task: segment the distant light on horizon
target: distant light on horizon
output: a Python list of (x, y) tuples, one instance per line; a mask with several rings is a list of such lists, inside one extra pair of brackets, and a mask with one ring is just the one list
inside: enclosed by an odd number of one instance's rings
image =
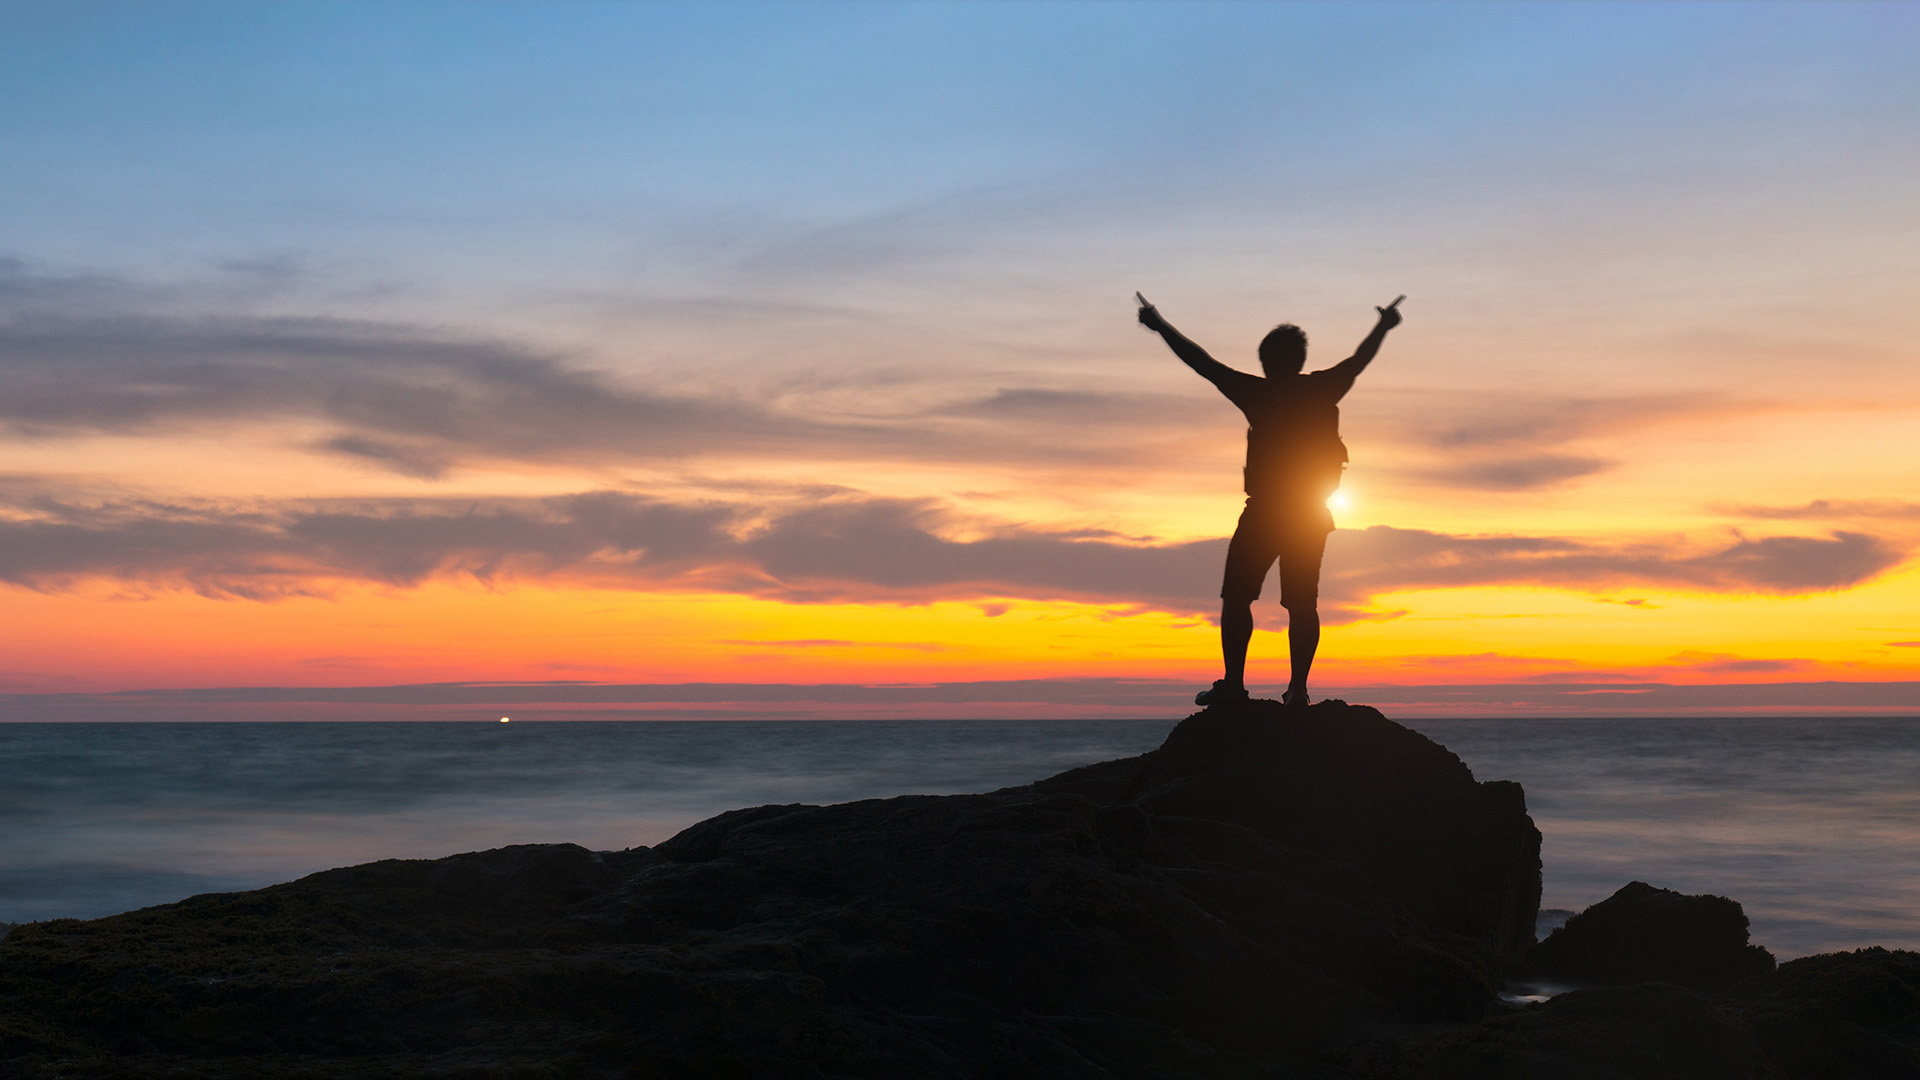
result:
[(509, 723), (511, 718), (507, 717), (501, 717), (499, 722), (504, 723)]

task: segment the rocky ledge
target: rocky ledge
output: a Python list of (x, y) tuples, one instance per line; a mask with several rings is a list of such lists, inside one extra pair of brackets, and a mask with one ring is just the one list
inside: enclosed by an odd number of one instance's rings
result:
[[(23, 924), (0, 941), (0, 1076), (888, 1077), (1828, 1077), (1920, 1075), (1920, 955), (1871, 950), (1771, 966), (1724, 908), (1644, 887), (1570, 922), (1550, 951), (1533, 948), (1541, 844), (1517, 784), (1480, 781), (1448, 750), (1368, 709), (1331, 701), (1290, 713), (1267, 701), (1199, 713), (1178, 725), (1158, 751), (987, 794), (751, 808), (704, 821), (655, 848), (596, 853), (568, 845), (518, 846), (430, 861), (387, 861), (323, 873), (256, 892), (211, 895), (104, 919)], [(1716, 927), (1697, 989), (1639, 979), (1638, 957), (1667, 964), (1673, 911)], [(1500, 997), (1506, 979), (1543, 973), (1625, 983), (1514, 1005)]]

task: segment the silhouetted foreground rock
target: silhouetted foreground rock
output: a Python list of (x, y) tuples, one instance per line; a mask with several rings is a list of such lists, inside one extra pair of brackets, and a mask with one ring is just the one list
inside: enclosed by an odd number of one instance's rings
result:
[(656, 848), (598, 854), (568, 845), (513, 847), (431, 861), (369, 863), (250, 893), (211, 895), (101, 920), (24, 924), (0, 943), (0, 1076), (1098, 1077), (1733, 1076), (1907, 1075), (1920, 957), (1884, 952), (1801, 961), (1708, 1000), (1670, 985), (1584, 991), (1518, 1011), (1498, 1004), (1496, 975), (1528, 946), (1539, 893), (1539, 841), (1516, 784), (1481, 784), (1446, 750), (1366, 709), (1328, 701), (1294, 714), (1260, 701), (1186, 719), (1156, 752), (989, 794), (753, 808), (702, 822)]
[(1452, 1032), (1362, 1049), (1344, 1076), (1380, 1080), (1642, 1080), (1685, 1077), (1713, 1080), (1912, 1080), (1920, 1069), (1920, 954), (1875, 949), (1802, 958), (1724, 991), (1703, 995), (1661, 982), (1573, 991)]
[(1775, 970), (1774, 958), (1764, 948), (1749, 944), (1749, 922), (1740, 905), (1727, 897), (1684, 894), (1635, 881), (1572, 918), (1528, 953), (1528, 965), (1535, 973), (1571, 983), (1618, 984), (1658, 981), (1697, 989), (1719, 989)]

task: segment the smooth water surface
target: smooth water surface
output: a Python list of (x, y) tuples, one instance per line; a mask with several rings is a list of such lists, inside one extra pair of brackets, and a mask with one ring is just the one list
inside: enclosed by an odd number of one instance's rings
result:
[[(258, 887), (330, 867), (391, 857), (430, 857), (515, 843), (568, 841), (603, 850), (656, 843), (689, 824), (731, 808), (777, 802), (823, 803), (902, 794), (991, 790), (1158, 746), (1171, 721), (867, 721), (676, 722), (0, 724), (0, 921), (96, 916), (207, 892)], [(1578, 910), (1634, 878), (1677, 890), (1726, 894), (1744, 903), (1758, 940), (1784, 957), (1871, 944), (1920, 949), (1920, 720), (1758, 718), (1662, 720), (1417, 720), (1411, 725), (1457, 752), (1481, 779), (1519, 780), (1545, 837), (1546, 906)]]
[(1456, 752), (1481, 780), (1514, 779), (1525, 785), (1529, 811), (1544, 834), (1545, 906), (1578, 910), (1634, 879), (1684, 892), (1724, 894), (1742, 903), (1752, 923), (1753, 939), (1783, 958), (1870, 945), (1920, 949), (1920, 720), (1905, 718), (1768, 718), (1423, 720), (1408, 724)]
[(599, 851), (655, 844), (695, 822), (733, 808), (771, 803), (828, 803), (904, 794), (973, 792), (1026, 783), (1082, 764), (1138, 754), (1158, 745), (1172, 725), (1165, 721), (981, 721), (229, 723), (0, 724), (0, 922), (103, 915), (207, 892), (256, 888), (324, 869), (385, 858), (428, 858), (519, 843), (573, 842)]

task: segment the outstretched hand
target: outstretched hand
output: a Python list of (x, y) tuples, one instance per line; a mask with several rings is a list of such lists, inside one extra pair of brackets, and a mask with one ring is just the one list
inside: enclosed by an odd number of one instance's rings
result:
[(1167, 328), (1167, 324), (1152, 304), (1143, 304), (1138, 311), (1138, 320), (1141, 325), (1155, 332), (1162, 332)]
[(1379, 315), (1377, 329), (1388, 330), (1400, 324), (1403, 318), (1397, 309), (1398, 304), (1406, 298), (1402, 295), (1386, 306), (1375, 308)]

